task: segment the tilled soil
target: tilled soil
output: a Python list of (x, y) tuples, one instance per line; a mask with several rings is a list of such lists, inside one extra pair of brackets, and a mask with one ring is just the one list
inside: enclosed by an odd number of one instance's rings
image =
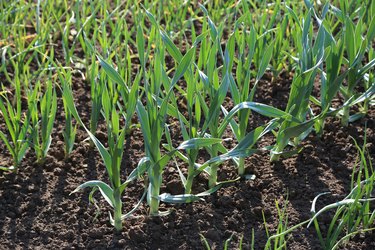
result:
[[(304, 150), (297, 156), (274, 163), (270, 163), (268, 153), (259, 153), (246, 159), (247, 173), (256, 175), (255, 180), (240, 180), (226, 185), (203, 201), (180, 205), (170, 205), (162, 204), (161, 210), (171, 210), (170, 214), (163, 217), (149, 217), (147, 204), (144, 202), (133, 218), (124, 222), (124, 231), (117, 234), (109, 223), (108, 206), (97, 192), (95, 196), (99, 209), (88, 201), (89, 189), (81, 193), (70, 194), (79, 184), (92, 179), (108, 180), (103, 163), (96, 149), (90, 147), (86, 134), (79, 127), (74, 153), (65, 160), (62, 132), (64, 125), (62, 103), (59, 99), (59, 109), (49, 156), (44, 164), (38, 166), (32, 149), (28, 152), (17, 174), (0, 172), (0, 249), (106, 249), (205, 249), (201, 239), (202, 234), (214, 249), (223, 249), (225, 240), (233, 235), (230, 245), (231, 249), (237, 249), (241, 237), (243, 237), (243, 249), (250, 249), (252, 233), (254, 229), (255, 249), (263, 248), (267, 239), (263, 214), (270, 234), (275, 232), (278, 221), (276, 202), (282, 207), (288, 199), (287, 207), (288, 225), (292, 226), (310, 218), (311, 203), (315, 196), (323, 192), (330, 191), (330, 195), (324, 196), (318, 200), (318, 208), (344, 198), (350, 190), (350, 181), (357, 154), (352, 136), (360, 145), (363, 141), (365, 124), (367, 124), (367, 146), (372, 158), (375, 152), (374, 121), (375, 113), (372, 109), (366, 117), (343, 128), (337, 118), (328, 118), (322, 137), (312, 134), (303, 142)], [(261, 82), (256, 98), (257, 101), (284, 109), (288, 95), (289, 77), (272, 83), (266, 80)], [(127, 139), (123, 162), (123, 177), (127, 176), (144, 155), (142, 133), (135, 127)], [(317, 236), (313, 228), (302, 227), (289, 235), (288, 249), (321, 249)], [(78, 109), (83, 118), (84, 122), (88, 123), (90, 108), (89, 87), (76, 76), (73, 82)], [(184, 192), (175, 167), (172, 162), (165, 170), (163, 192), (177, 194)], [(143, 179), (130, 185), (123, 198), (125, 211), (129, 211), (138, 202), (144, 191)], [(375, 234), (370, 234), (356, 236), (350, 244), (343, 247), (349, 249), (375, 249)], [(232, 163), (228, 162), (220, 168), (219, 180), (236, 179), (236, 170)], [(4, 146), (0, 142), (0, 165), (10, 165), (11, 159)], [(207, 178), (202, 174), (195, 182), (195, 192), (202, 191), (207, 187)], [(258, 115), (252, 115), (250, 125), (254, 127), (266, 123), (266, 119)], [(323, 232), (330, 221), (330, 213), (320, 216), (321, 227)], [(271, 145), (275, 139), (269, 134), (259, 142), (258, 146)], [(105, 126), (100, 124), (98, 136), (102, 141), (106, 140)], [(5, 131), (4, 121), (0, 121), (0, 128)]]

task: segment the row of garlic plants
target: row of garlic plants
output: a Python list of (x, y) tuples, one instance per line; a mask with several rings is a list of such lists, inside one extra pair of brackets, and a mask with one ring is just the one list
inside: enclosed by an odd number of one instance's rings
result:
[[(285, 3), (261, 4), (245, 1), (227, 6), (225, 10), (220, 6), (213, 5), (185, 4), (177, 11), (179, 15), (191, 17), (187, 20), (170, 16), (178, 3), (171, 4), (167, 9), (155, 2), (132, 6), (129, 1), (112, 6), (106, 3), (88, 4), (77, 2), (69, 7), (65, 1), (58, 7), (48, 2), (27, 3), (20, 1), (14, 18), (15, 3), (8, 5), (2, 1), (1, 21), (7, 23), (33, 15), (35, 35), (27, 34), (27, 26), (3, 25), (1, 32), (10, 38), (2, 40), (2, 87), (0, 109), (7, 130), (0, 133), (0, 137), (13, 158), (13, 166), (1, 168), (16, 172), (28, 149), (34, 149), (38, 164), (43, 164), (51, 144), (58, 99), (62, 100), (65, 120), (64, 137), (66, 158), (73, 151), (77, 127), (83, 128), (102, 157), (110, 181), (94, 180), (83, 183), (74, 192), (86, 187), (97, 188), (114, 211), (110, 220), (117, 230), (121, 230), (123, 220), (132, 214), (145, 197), (149, 205), (151, 215), (160, 215), (159, 202), (184, 203), (195, 201), (216, 191), (223, 183), (234, 180), (218, 181), (218, 172), (225, 161), (232, 161), (237, 168), (239, 177), (245, 177), (245, 158), (260, 151), (269, 151), (271, 162), (296, 154), (302, 149), (301, 143), (310, 133), (323, 134), (325, 117), (338, 116), (344, 126), (364, 116), (373, 103), (374, 87), (374, 69), (375, 3), (370, 1), (361, 3), (338, 1), (336, 6), (327, 3), (315, 6), (308, 0), (303, 8), (292, 1)], [(254, 100), (258, 85), (266, 73), (276, 79), (281, 71), (293, 71), (293, 79), (285, 111)], [(121, 164), (124, 151), (124, 143), (131, 130), (139, 125), (143, 135), (145, 156), (139, 162), (137, 167), (125, 180), (121, 175)], [(80, 74), (90, 86), (91, 110), (89, 123), (85, 124), (77, 111), (73, 93), (74, 85), (73, 74)], [(141, 176), (147, 176), (148, 183), (144, 195), (134, 209), (123, 215), (122, 198), (128, 184)], [(172, 162), (183, 162), (175, 165), (185, 190), (184, 194), (176, 195), (161, 193), (164, 168)], [(193, 180), (202, 173), (208, 177), (208, 187), (205, 192), (193, 193)], [(268, 118), (269, 122), (253, 129), (248, 125), (254, 111)], [(258, 140), (268, 133), (275, 135), (275, 144), (262, 148), (257, 147)], [(99, 120), (106, 123), (107, 142), (100, 141), (96, 136)], [(177, 123), (183, 141), (177, 142), (171, 139), (170, 127)], [(223, 143), (228, 127), (236, 144), (234, 148), (226, 148)], [(206, 153), (210, 158), (204, 162), (199, 161), (199, 153)], [(344, 101), (337, 107), (332, 102), (340, 95)], [(133, 26), (129, 27), (126, 18), (132, 13)], [(357, 107), (358, 113), (350, 114), (353, 106)], [(319, 85), (317, 97), (311, 93)], [(234, 106), (229, 109), (228, 96)], [(222, 22), (218, 22), (223, 15), (228, 18)], [(63, 53), (63, 61), (55, 54)], [(132, 123), (135, 114), (139, 120)], [(80, 48), (81, 55), (74, 52)], [(180, 106), (180, 100), (187, 105)], [(173, 32), (178, 27), (181, 32)], [(50, 10), (52, 15), (45, 15)], [(260, 15), (262, 9), (266, 14)]]

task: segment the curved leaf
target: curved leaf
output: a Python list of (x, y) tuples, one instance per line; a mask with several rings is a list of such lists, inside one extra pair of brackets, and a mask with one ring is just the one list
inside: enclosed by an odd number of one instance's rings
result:
[(100, 191), (106, 201), (113, 207), (114, 207), (114, 201), (113, 190), (110, 186), (103, 182), (98, 180), (91, 180), (93, 181), (88, 181), (80, 185), (73, 191), (70, 194), (76, 193), (82, 189), (89, 187), (95, 187), (99, 188)]
[(222, 139), (216, 138), (195, 138), (185, 141), (182, 143), (180, 145), (177, 149), (181, 150), (185, 149), (198, 149), (203, 147), (210, 146), (214, 144), (221, 143), (222, 141)]
[(120, 191), (120, 193), (122, 193), (129, 183), (134, 180), (138, 178), (145, 173), (148, 169), (150, 161), (150, 158), (148, 157), (143, 157), (138, 163), (137, 167), (132, 171), (125, 182), (119, 187)]
[(184, 203), (189, 203), (200, 200), (205, 200), (201, 197), (212, 195), (211, 194), (217, 191), (222, 185), (223, 184), (219, 184), (210, 189), (205, 191), (198, 194), (186, 194), (176, 195), (172, 195), (168, 193), (164, 193), (160, 195), (159, 196), (159, 200), (166, 203), (175, 203), (179, 204)]
[(94, 143), (98, 150), (103, 160), (107, 170), (110, 177), (112, 176), (112, 160), (111, 156), (107, 150), (103, 145), (90, 131), (84, 124), (81, 119), (78, 113), (74, 103), (72, 93), (69, 89), (70, 88), (64, 88), (63, 91), (63, 97), (65, 98), (66, 104), (69, 109), (74, 117), (77, 121), (86, 131), (89, 135), (91, 139)]

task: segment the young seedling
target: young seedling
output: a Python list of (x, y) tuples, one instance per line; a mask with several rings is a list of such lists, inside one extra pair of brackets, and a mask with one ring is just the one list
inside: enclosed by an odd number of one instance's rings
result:
[(51, 144), (52, 138), (51, 136), (55, 119), (56, 112), (57, 108), (57, 97), (55, 89), (51, 80), (47, 80), (44, 93), (43, 95), (39, 95), (42, 91), (42, 84), (38, 81), (35, 87), (35, 91), (39, 92), (35, 99), (30, 100), (33, 106), (31, 118), (32, 123), (31, 126), (31, 134), (33, 146), (37, 157), (37, 163), (42, 164), (46, 158), (49, 149)]
[[(110, 185), (109, 185), (102, 181), (96, 180), (86, 182), (75, 189), (73, 193), (78, 191), (86, 187), (98, 188), (105, 199), (114, 210), (114, 216), (110, 216), (110, 222), (118, 231), (122, 230), (122, 221), (130, 216), (140, 204), (143, 199), (135, 206), (135, 208), (125, 215), (122, 214), (122, 204), (121, 197), (128, 184), (143, 174), (147, 169), (149, 158), (143, 158), (139, 163), (136, 169), (134, 169), (125, 182), (121, 182), (120, 169), (122, 158), (124, 151), (126, 130), (120, 128), (120, 117), (118, 112), (116, 109), (117, 101), (111, 98), (106, 85), (103, 95), (103, 112), (107, 123), (108, 137), (108, 150), (103, 145), (91, 132), (83, 123), (79, 116), (74, 104), (72, 93), (68, 88), (63, 88), (63, 95), (72, 114), (80, 125), (84, 128), (97, 148), (105, 164), (108, 175), (109, 175)], [(117, 72), (107, 63), (103, 61), (104, 69), (111, 78), (118, 77)], [(129, 102), (134, 107), (138, 97), (138, 88), (134, 92), (129, 92)], [(123, 81), (119, 78), (119, 84), (122, 85)]]
[[(178, 81), (184, 74), (190, 65), (195, 52), (195, 47), (193, 47), (184, 55), (175, 71), (172, 81), (167, 76), (163, 67), (164, 63), (164, 47), (160, 35), (157, 23), (152, 15), (146, 9), (146, 13), (154, 26), (153, 31), (154, 40), (148, 42), (153, 42), (158, 45), (154, 57), (154, 67), (153, 71), (148, 72), (145, 65), (146, 59), (144, 53), (145, 43), (139, 27), (138, 31), (137, 40), (141, 65), (142, 70), (144, 74), (145, 90), (145, 106), (139, 99), (137, 103), (137, 112), (144, 138), (146, 155), (150, 160), (150, 166), (148, 171), (149, 185), (147, 199), (150, 206), (150, 215), (159, 215), (160, 191), (163, 170), (171, 157), (170, 155), (162, 156), (161, 151), (161, 142), (166, 122), (169, 100), (173, 94), (174, 87)], [(160, 97), (161, 81), (166, 89), (166, 93), (161, 104), (158, 103), (157, 97)]]
[[(356, 94), (355, 88), (362, 82), (365, 82), (364, 86), (368, 88), (369, 87), (364, 78), (367, 71), (375, 66), (375, 58), (365, 64), (363, 62), (365, 56), (368, 49), (372, 47), (375, 36), (375, 20), (373, 17), (367, 26), (365, 20), (365, 15), (356, 17), (359, 19), (355, 23), (353, 22), (354, 18), (343, 15), (343, 11), (336, 9), (335, 8), (337, 16), (345, 27), (342, 35), (346, 54), (345, 62), (348, 69), (347, 82), (347, 86), (341, 86), (340, 90), (346, 102)], [(347, 126), (349, 122), (360, 118), (365, 114), (361, 113), (350, 116), (350, 106), (346, 106), (341, 112), (342, 118), (342, 125)], [(375, 10), (375, 4), (372, 2), (372, 9)], [(364, 35), (363, 30), (368, 30)], [(364, 10), (358, 13), (366, 13)], [(361, 8), (365, 8), (365, 6), (361, 6)], [(371, 14), (375, 16), (375, 12)], [(363, 109), (366, 113), (366, 108)]]
[[(63, 103), (65, 116), (65, 126), (63, 134), (65, 145), (65, 158), (68, 158), (71, 153), (73, 149), (76, 135), (77, 127), (77, 125), (73, 125), (73, 117), (71, 112), (67, 104), (67, 102), (64, 96), (61, 98), (63, 99)], [(58, 76), (62, 86), (63, 91), (72, 92), (71, 85), (72, 78), (70, 70), (66, 71), (61, 67), (59, 71), (58, 72)]]
[[(301, 25), (298, 19), (295, 20), (299, 27), (294, 35), (299, 50), (298, 67), (292, 83), (291, 89), (286, 110), (289, 115), (281, 124), (277, 133), (276, 142), (271, 152), (271, 161), (278, 161), (281, 155), (288, 155), (288, 152), (283, 152), (286, 146), (290, 143), (296, 147), (298, 147), (300, 141), (308, 135), (312, 131), (313, 122), (309, 122), (307, 119), (307, 115), (309, 114), (310, 106), (309, 102), (315, 79), (319, 67), (323, 61), (324, 53), (324, 44), (325, 34), (322, 28), (319, 29), (317, 37), (313, 45), (312, 32), (311, 10), (309, 9)], [(296, 16), (293, 10), (289, 9), (289, 11), (292, 16)], [(292, 128), (299, 125), (299, 129), (294, 129)], [(290, 139), (294, 139), (294, 141), (290, 141)]]
[[(229, 77), (230, 87), (230, 92), (235, 106), (245, 102), (252, 102), (258, 83), (263, 76), (273, 55), (273, 43), (272, 43), (266, 47), (262, 46), (263, 49), (258, 48), (257, 53), (264, 55), (257, 66), (258, 71), (256, 74), (254, 85), (250, 87), (250, 82), (253, 72), (251, 68), (258, 43), (258, 36), (252, 24), (250, 27), (250, 31), (248, 34), (244, 29), (241, 33), (238, 27), (246, 19), (247, 15), (243, 15), (236, 23), (235, 29), (229, 38), (226, 47), (224, 65), (226, 69), (226, 73)], [(243, 108), (238, 111), (238, 125), (234, 120), (230, 123), (232, 131), (236, 138), (239, 142), (243, 140), (247, 134), (249, 119), (251, 113), (249, 108)], [(238, 174), (243, 177), (245, 173), (245, 158), (242, 157), (238, 159)], [(235, 77), (233, 77), (231, 73), (234, 62), (238, 63), (237, 64)], [(235, 59), (235, 49), (237, 45), (239, 54), (237, 62)], [(262, 39), (262, 34), (259, 39)]]
[(29, 106), (26, 112), (22, 111), (22, 104), (21, 85), (17, 76), (17, 71), (14, 88), (15, 86), (15, 92), (13, 98), (10, 97), (7, 90), (3, 88), (0, 97), (0, 113), (2, 118), (6, 125), (7, 131), (8, 129), (8, 134), (3, 133), (5, 132), (0, 131), (0, 139), (4, 142), (6, 147), (12, 156), (13, 160), (13, 166), (5, 167), (1, 167), (1, 170), (17, 172), (19, 166), (29, 147), (30, 143), (28, 137), (28, 133), (30, 126), (31, 115), (33, 107)]

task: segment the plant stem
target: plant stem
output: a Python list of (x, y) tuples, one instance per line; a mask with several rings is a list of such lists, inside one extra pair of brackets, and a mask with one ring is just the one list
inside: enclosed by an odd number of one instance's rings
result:
[(188, 176), (186, 181), (185, 190), (185, 194), (191, 194), (193, 181), (194, 177), (194, 166), (189, 165), (188, 172)]
[(243, 176), (245, 173), (245, 158), (241, 157), (240, 156), (239, 161), (238, 172), (239, 176)]
[(348, 127), (349, 119), (349, 112), (350, 108), (348, 107), (344, 107), (343, 112), (342, 121), (341, 119), (341, 124), (346, 127), (347, 125)]
[(217, 183), (217, 178), (218, 164), (215, 164), (211, 165), (211, 167), (209, 181), (209, 188), (213, 188)]
[[(153, 179), (150, 184), (151, 199), (150, 200), (150, 215), (158, 215), (159, 213), (159, 206), (160, 202), (158, 198), (160, 194), (160, 188), (162, 180), (160, 172), (157, 170), (156, 172), (153, 168), (151, 175)], [(155, 167), (159, 167), (158, 165)]]
[(122, 229), (122, 218), (121, 220), (122, 212), (122, 205), (121, 196), (120, 192), (118, 188), (114, 189), (114, 202), (115, 200), (114, 209), (115, 209), (114, 214), (114, 225), (117, 231), (121, 231)]
[[(272, 162), (276, 162), (280, 160), (280, 155), (279, 153), (284, 151), (285, 148), (288, 144), (289, 140), (283, 139), (278, 143), (274, 147), (271, 152), (271, 156), (270, 161)], [(298, 142), (298, 141), (299, 140), (295, 141)], [(273, 153), (274, 152), (276, 153)]]
[(317, 135), (318, 135), (320, 138), (323, 134), (325, 123), (324, 118), (322, 118), (318, 120), (315, 126), (315, 130)]
[[(281, 155), (277, 154), (271, 152), (271, 156), (270, 161), (272, 162), (276, 162), (280, 160), (280, 156)], [(273, 151), (277, 152), (281, 151), (279, 150), (280, 146), (278, 144), (273, 150)]]
[[(209, 181), (209, 188), (210, 188), (214, 187), (217, 183), (217, 178), (218, 164), (214, 163), (210, 166)], [(218, 152), (217, 145), (213, 145), (212, 148), (212, 157), (216, 157), (218, 154)]]

